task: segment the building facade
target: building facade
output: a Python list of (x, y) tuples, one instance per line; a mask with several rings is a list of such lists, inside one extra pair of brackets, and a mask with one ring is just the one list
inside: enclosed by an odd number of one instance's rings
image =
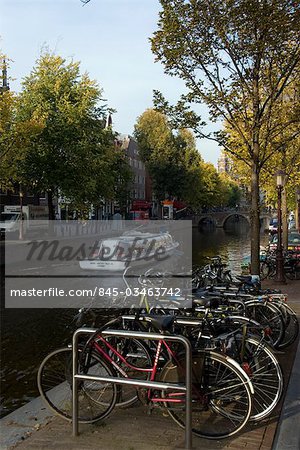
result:
[(225, 173), (229, 174), (231, 169), (231, 163), (230, 159), (223, 150), (221, 153), (219, 160), (218, 158), (218, 173)]
[(146, 194), (146, 172), (144, 163), (140, 160), (138, 144), (132, 136), (126, 135), (120, 135), (119, 138), (121, 142), (121, 147), (125, 152), (130, 166), (133, 172), (133, 181), (130, 187), (130, 198), (134, 200), (134, 199), (145, 200)]

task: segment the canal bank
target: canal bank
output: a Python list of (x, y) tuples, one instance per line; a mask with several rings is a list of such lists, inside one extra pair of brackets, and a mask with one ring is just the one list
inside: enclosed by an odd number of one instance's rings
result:
[[(53, 418), (42, 405), (30, 403), (1, 420), (1, 450), (16, 448), (20, 450), (64, 449), (79, 450), (169, 450), (178, 447), (183, 448), (184, 432), (176, 425), (172, 419), (163, 415), (161, 411), (154, 411), (150, 416), (146, 407), (140, 406), (122, 410), (117, 410), (103, 422), (92, 425), (80, 426), (81, 434), (77, 437), (72, 437), (72, 429), (71, 424), (59, 418)], [(286, 390), (280, 403), (273, 412), (270, 417), (258, 423), (249, 424), (239, 435), (232, 438), (220, 441), (210, 441), (193, 437), (193, 447), (200, 450), (221, 449), (237, 450), (245, 448), (251, 450), (299, 450), (300, 400), (299, 396), (300, 348), (297, 341), (283, 353), (278, 355), (284, 373)], [(289, 303), (300, 318), (300, 281), (289, 281), (286, 286), (275, 285), (288, 295)], [(272, 287), (272, 282), (266, 282), (264, 287)]]

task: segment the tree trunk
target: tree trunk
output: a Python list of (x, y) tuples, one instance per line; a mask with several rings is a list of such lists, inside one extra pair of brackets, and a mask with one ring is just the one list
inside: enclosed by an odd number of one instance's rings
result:
[(251, 275), (260, 275), (260, 213), (259, 190), (259, 171), (256, 163), (253, 160), (252, 164), (251, 183), (251, 211), (250, 215), (251, 219)]
[(295, 223), (296, 229), (300, 234), (300, 201), (299, 201), (296, 196), (296, 200), (295, 217)]
[(252, 131), (252, 154), (251, 177), (251, 275), (260, 276), (260, 212), (259, 189), (259, 179), (260, 169), (259, 165), (260, 155), (260, 109), (259, 86), (259, 75), (260, 61), (258, 57), (254, 64), (253, 79), (253, 115), (254, 119)]
[(283, 250), (287, 251), (288, 247), (288, 217), (287, 204), (287, 200), (286, 189), (283, 189), (282, 194), (282, 240)]
[(49, 220), (55, 220), (55, 212), (53, 202), (53, 197), (52, 190), (48, 190), (50, 191), (47, 191), (48, 200), (49, 218)]

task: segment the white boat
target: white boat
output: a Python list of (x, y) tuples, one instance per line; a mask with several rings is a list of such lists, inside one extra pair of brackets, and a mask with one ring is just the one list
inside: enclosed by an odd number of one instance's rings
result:
[(134, 231), (125, 233), (121, 236), (105, 239), (100, 242), (99, 248), (94, 254), (89, 257), (79, 261), (80, 269), (90, 270), (122, 272), (129, 266), (134, 266), (151, 265), (163, 260), (170, 256), (178, 247), (179, 243), (173, 240), (172, 236), (168, 233), (149, 233)]

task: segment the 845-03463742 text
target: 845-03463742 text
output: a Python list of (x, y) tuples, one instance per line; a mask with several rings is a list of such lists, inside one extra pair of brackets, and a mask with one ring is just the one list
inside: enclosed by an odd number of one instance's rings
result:
[(181, 288), (159, 287), (147, 288), (143, 287), (139, 288), (128, 288), (121, 290), (115, 287), (102, 287), (96, 286), (91, 289), (63, 289), (55, 287), (50, 287), (46, 289), (39, 289), (35, 288), (27, 289), (10, 289), (10, 296), (13, 297), (75, 297), (79, 296), (86, 297), (115, 297), (123, 295), (137, 297), (143, 295), (151, 297), (162, 296), (160, 297), (168, 296), (181, 297)]

